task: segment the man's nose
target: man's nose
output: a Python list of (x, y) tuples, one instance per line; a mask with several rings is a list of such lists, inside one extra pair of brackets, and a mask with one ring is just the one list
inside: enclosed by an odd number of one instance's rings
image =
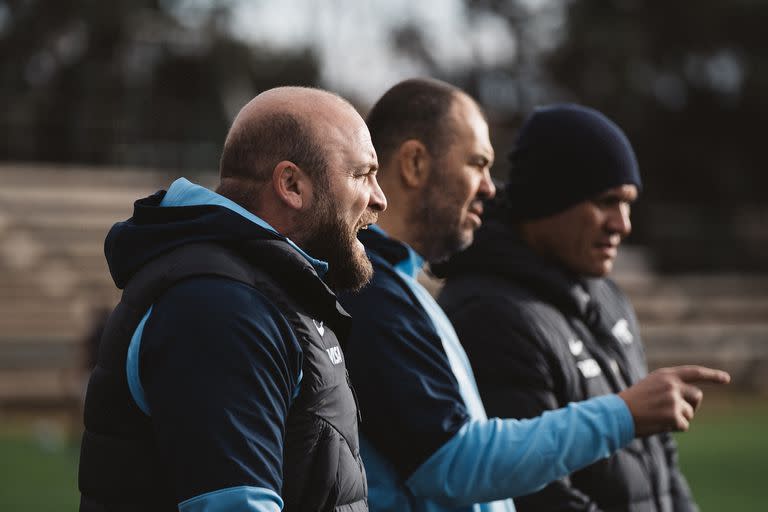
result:
[(373, 178), (373, 184), (368, 206), (373, 210), (379, 212), (386, 210), (387, 206), (387, 200), (384, 193), (379, 184), (375, 176)]
[(483, 176), (478, 192), (478, 196), (483, 199), (491, 199), (495, 196), (496, 192), (496, 187), (490, 174), (490, 169), (486, 168), (484, 172)]
[(619, 204), (616, 208), (611, 211), (608, 220), (609, 231), (617, 233), (624, 237), (628, 236), (632, 229), (630, 217), (630, 210), (629, 205), (623, 204)]

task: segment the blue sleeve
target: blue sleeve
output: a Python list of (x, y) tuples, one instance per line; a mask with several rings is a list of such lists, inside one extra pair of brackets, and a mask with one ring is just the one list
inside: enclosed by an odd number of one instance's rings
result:
[(276, 493), (270, 490), (251, 486), (240, 486), (211, 492), (183, 501), (178, 507), (180, 512), (229, 512), (233, 511), (256, 512), (280, 512), (283, 507), (283, 501)]
[(293, 394), (299, 384), (301, 368), (301, 349), (288, 323), (274, 305), (253, 288), (242, 283), (220, 278), (196, 278), (177, 283), (157, 301), (145, 326), (142, 340), (139, 371), (151, 416), (161, 460), (165, 461), (181, 510), (185, 512), (230, 510), (273, 511), (281, 509), (282, 466), (285, 425)]
[[(545, 334), (540, 328), (547, 321), (515, 303), (514, 299), (501, 300), (495, 295), (473, 296), (472, 300), (451, 306), (447, 312), (470, 359), (486, 411), (489, 416), (520, 419), (538, 417), (546, 411), (557, 409), (570, 402), (568, 395), (559, 390), (567, 389), (569, 380), (552, 345), (567, 345), (558, 336)], [(515, 498), (515, 507), (519, 511), (557, 510), (561, 512), (596, 512), (600, 509), (592, 498), (573, 485), (569, 475), (551, 482), (541, 490)]]
[(529, 494), (551, 482), (609, 455), (614, 451), (628, 444), (634, 438), (634, 423), (626, 404), (618, 395), (607, 395), (582, 402), (569, 404), (566, 408), (546, 412), (537, 418), (524, 420), (502, 419), (469, 422), (448, 442), (413, 473), (406, 483), (414, 495), (434, 500), (450, 506), (457, 506), (486, 502)]
[(402, 478), (406, 478), (445, 443), (455, 435), (469, 418), (440, 339), (426, 314), (385, 270), (377, 269), (373, 282), (356, 295), (342, 295), (340, 299), (353, 318), (351, 333), (345, 350), (350, 376), (358, 396), (363, 420), (361, 426), (362, 432), (377, 451), (385, 455)]

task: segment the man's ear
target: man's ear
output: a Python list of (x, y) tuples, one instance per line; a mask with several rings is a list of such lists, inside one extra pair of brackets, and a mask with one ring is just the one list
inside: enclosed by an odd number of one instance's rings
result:
[(413, 188), (422, 188), (427, 182), (430, 171), (431, 171), (432, 159), (424, 144), (420, 140), (414, 139), (409, 139), (402, 143), (398, 150), (398, 158), (400, 171), (400, 175), (406, 187)]
[(301, 210), (307, 207), (311, 204), (313, 191), (312, 181), (302, 169), (292, 162), (288, 161), (281, 161), (275, 166), (272, 176), (272, 185), (278, 199), (287, 206), (292, 209)]

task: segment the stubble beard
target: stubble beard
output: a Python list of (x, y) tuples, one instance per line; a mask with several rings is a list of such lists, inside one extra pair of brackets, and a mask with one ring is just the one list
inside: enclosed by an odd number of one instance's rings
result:
[[(330, 288), (336, 291), (347, 291), (354, 292), (359, 290), (367, 284), (373, 276), (373, 269), (370, 261), (364, 251), (359, 250), (356, 236), (358, 229), (350, 229), (338, 211), (334, 208), (331, 200), (325, 200), (317, 204), (308, 214), (309, 224), (306, 230), (308, 234), (305, 244), (307, 252), (314, 257), (327, 261), (329, 265), (329, 269), (324, 279)], [(375, 213), (372, 219), (363, 219), (362, 223), (375, 222)]]
[(435, 186), (429, 186), (426, 198), (414, 212), (411, 222), (418, 227), (418, 237), (424, 252), (423, 256), (429, 263), (436, 263), (447, 260), (450, 256), (468, 247), (472, 241), (472, 235), (466, 236), (461, 225), (461, 216), (463, 205), (453, 200), (449, 194)]

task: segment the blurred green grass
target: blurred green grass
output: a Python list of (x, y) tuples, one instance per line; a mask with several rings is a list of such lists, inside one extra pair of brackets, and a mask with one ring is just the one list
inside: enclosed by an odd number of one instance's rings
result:
[(3, 425), (0, 429), (0, 511), (17, 512), (47, 512), (76, 511), (79, 503), (79, 494), (77, 490), (77, 463), (79, 451), (79, 441), (63, 432), (59, 423), (36, 421), (25, 425), (14, 422), (12, 426)]
[[(720, 397), (703, 407), (689, 432), (676, 435), (680, 452), (680, 462), (703, 512), (759, 512), (767, 509), (762, 487), (768, 472), (768, 401), (755, 399), (748, 400)], [(45, 422), (14, 423), (11, 427), (4, 422), (0, 430), (0, 511), (19, 512), (76, 511), (79, 498), (77, 487), (77, 464), (79, 436), (66, 434), (53, 423)]]
[(739, 400), (720, 397), (712, 403), (706, 399), (689, 432), (676, 435), (679, 448), (681, 467), (703, 512), (762, 512), (768, 510), (764, 493), (768, 471), (768, 400), (762, 399)]

